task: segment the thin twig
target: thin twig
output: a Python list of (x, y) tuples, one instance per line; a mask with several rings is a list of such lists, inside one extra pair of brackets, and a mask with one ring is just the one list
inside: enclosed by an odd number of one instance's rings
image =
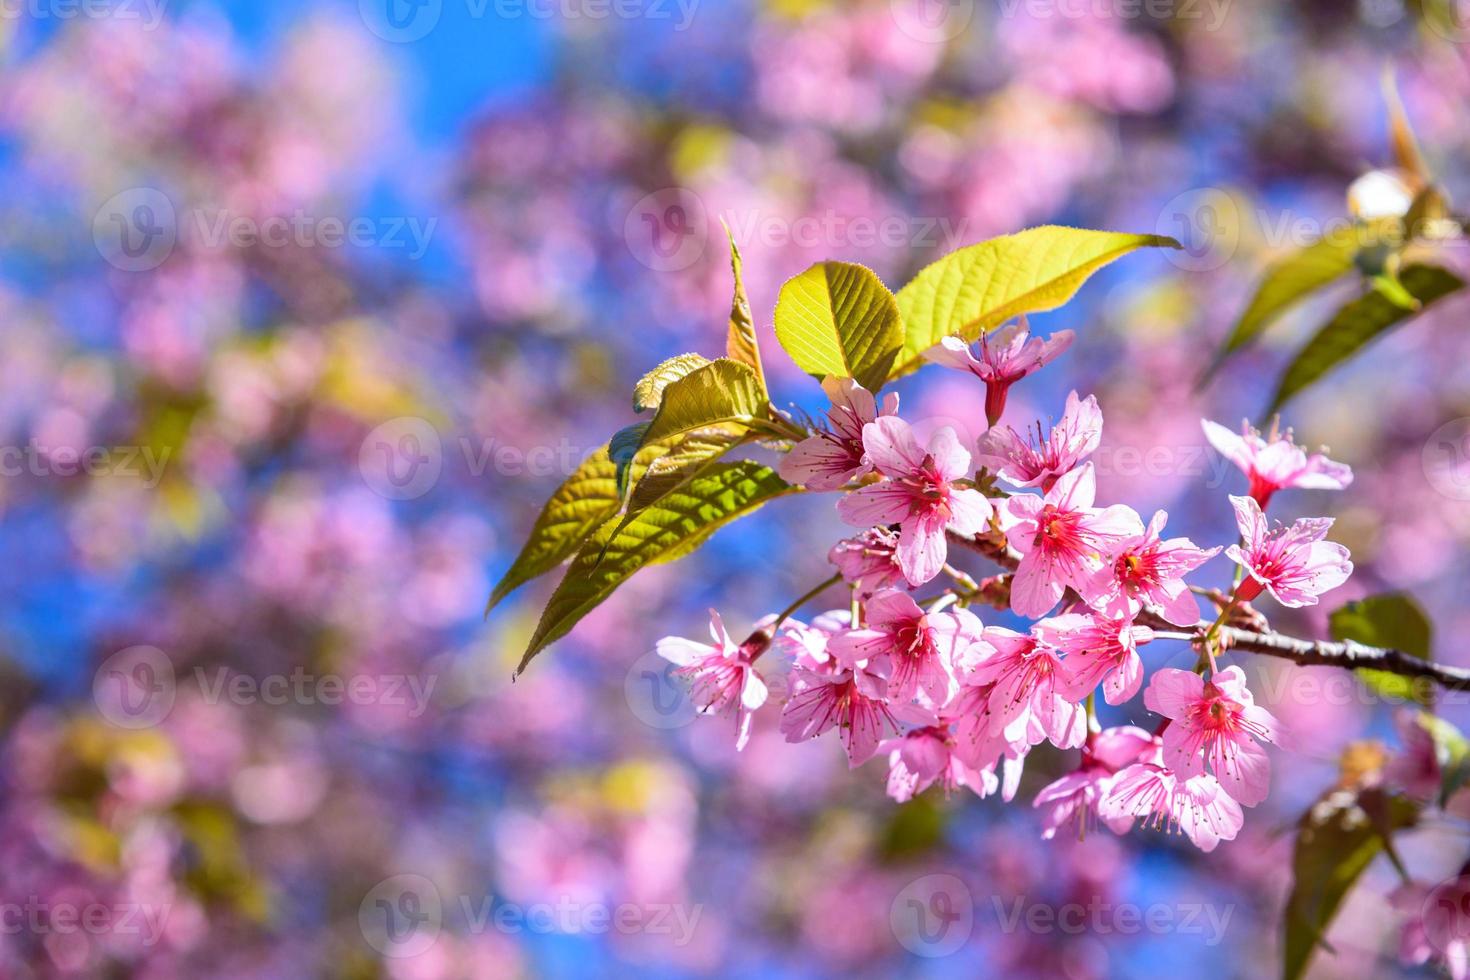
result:
[[(1331, 666), (1346, 669), (1368, 668), (1407, 677), (1426, 679), (1450, 690), (1470, 690), (1470, 670), (1435, 663), (1392, 648), (1371, 647), (1351, 641), (1335, 642), (1305, 640), (1273, 632), (1257, 632), (1221, 624), (1217, 633), (1224, 649), (1254, 653), (1289, 660), (1303, 666)], [(974, 538), (951, 533), (949, 540), (979, 553), (1003, 568), (1013, 571), (1019, 563), (1019, 556), (1002, 541), (992, 537)], [(1168, 629), (1170, 625), (1146, 613), (1139, 621), (1144, 624)], [(1212, 621), (1200, 622), (1198, 629), (1207, 630)]]

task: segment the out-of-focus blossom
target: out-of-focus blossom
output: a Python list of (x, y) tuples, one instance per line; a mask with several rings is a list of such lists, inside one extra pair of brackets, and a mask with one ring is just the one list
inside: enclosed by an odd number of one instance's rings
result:
[(1237, 434), (1210, 420), (1201, 420), (1205, 435), (1213, 447), (1243, 472), (1249, 479), (1248, 493), (1265, 509), (1276, 491), (1290, 488), (1313, 489), (1343, 489), (1352, 483), (1352, 469), (1319, 453), (1309, 455), (1294, 443), (1290, 431), (1265, 438), (1247, 423), (1242, 423), (1242, 432)]

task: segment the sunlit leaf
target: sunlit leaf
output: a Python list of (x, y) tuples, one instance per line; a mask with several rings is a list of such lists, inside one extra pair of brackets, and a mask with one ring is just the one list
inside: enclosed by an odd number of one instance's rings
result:
[[(1413, 314), (1373, 290), (1347, 303), (1333, 317), (1302, 349), (1282, 377), (1268, 413), (1277, 410), (1290, 399), (1376, 338)], [(1406, 265), (1400, 272), (1399, 282), (1424, 308), (1463, 287), (1464, 283), (1458, 276), (1440, 267), (1426, 264)]]
[(753, 315), (742, 275), (742, 260), (732, 234), (726, 226), (726, 233), (729, 240), (734, 284), (731, 310), (729, 317), (727, 341), (727, 354), (730, 359), (746, 364), (753, 370), (764, 386), (764, 374)]
[[(1422, 608), (1409, 596), (1400, 592), (1373, 596), (1346, 604), (1331, 613), (1329, 623), (1331, 635), (1337, 641), (1351, 640), (1365, 645), (1396, 649), (1428, 661), (1432, 644), (1432, 627)], [(1368, 687), (1388, 697), (1429, 703), (1433, 695), (1432, 687), (1426, 683), (1386, 671), (1359, 668), (1356, 673)]]
[(1252, 299), (1202, 380), (1208, 381), (1230, 355), (1253, 341), (1286, 310), (1309, 294), (1342, 277), (1352, 270), (1356, 244), (1351, 235), (1338, 234), (1325, 237), (1273, 262), (1267, 269)]
[(683, 353), (667, 359), (643, 376), (635, 386), (633, 396), (633, 406), (635, 413), (659, 407), (664, 389), (671, 383), (684, 377), (696, 369), (710, 363), (708, 359), (697, 353)]
[[(552, 495), (536, 520), (523, 547), (510, 568), (493, 590), (486, 608), (487, 613), (507, 595), (522, 584), (556, 567), (576, 553), (594, 531), (618, 511), (622, 498), (616, 482), (617, 464), (609, 457), (609, 447), (604, 446), (587, 458)], [(640, 452), (635, 473), (665, 450), (666, 446), (654, 445)]]
[(650, 461), (628, 497), (621, 522), (608, 540), (612, 540), (620, 530), (644, 509), (699, 475), (747, 437), (750, 429), (735, 422), (692, 430), (682, 435), (660, 455)]
[(786, 282), (780, 292), (774, 315), (776, 337), (800, 369), (820, 379), (829, 375), (852, 378), (871, 391), (876, 391), (891, 372), (903, 342), (903, 330), (894, 296), (872, 271), (860, 265), (831, 261), (816, 264)]
[(1369, 789), (1360, 793), (1340, 788), (1328, 792), (1304, 814), (1299, 824), (1292, 862), (1293, 882), (1284, 913), (1283, 972), (1285, 980), (1301, 978), (1317, 945), (1322, 942), (1328, 927), (1347, 891), (1385, 846), (1385, 840), (1393, 831), (1413, 825), (1417, 818), (1418, 806), (1402, 797), (1388, 797), (1380, 789)]
[(767, 466), (748, 461), (720, 463), (641, 512), (635, 519), (614, 533), (615, 524), (606, 522), (578, 554), (545, 609), (516, 673), (520, 673), (543, 648), (561, 637), (641, 567), (689, 552), (691, 544), (700, 543), (718, 528), (757, 509), (768, 500), (796, 491)]
[(1182, 248), (1176, 240), (1160, 235), (1105, 232), (1056, 226), (1042, 226), (962, 248), (930, 264), (896, 295), (906, 334), (903, 349), (890, 376), (896, 377), (921, 367), (921, 354), (947, 336), (958, 336), (968, 341), (1020, 314), (1054, 309), (1068, 301), (1095, 270), (1132, 251), (1146, 246)]
[(768, 418), (768, 401), (761, 381), (748, 365), (721, 357), (696, 369), (666, 387), (657, 413), (644, 434), (643, 443), (669, 442), (691, 431), (728, 423), (752, 424)]

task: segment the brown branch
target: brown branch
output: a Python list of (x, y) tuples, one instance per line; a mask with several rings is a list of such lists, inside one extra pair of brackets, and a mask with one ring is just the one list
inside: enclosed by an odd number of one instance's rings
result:
[(1396, 649), (1366, 646), (1352, 641), (1334, 642), (1304, 640), (1276, 633), (1257, 633), (1230, 627), (1221, 627), (1220, 635), (1228, 649), (1241, 650), (1289, 660), (1304, 666), (1324, 665), (1350, 669), (1369, 668), (1408, 677), (1429, 680), (1451, 690), (1470, 690), (1470, 670), (1452, 667), (1419, 658)]
[[(1368, 668), (1407, 677), (1429, 680), (1449, 690), (1470, 690), (1470, 670), (1435, 663), (1395, 649), (1366, 646), (1352, 641), (1334, 642), (1305, 640), (1273, 632), (1260, 632), (1222, 625), (1218, 633), (1226, 648), (1285, 659), (1303, 666), (1323, 665), (1349, 669)], [(970, 537), (951, 534), (948, 540), (977, 552), (1003, 568), (1014, 571), (1020, 559), (998, 536)], [(1178, 629), (1146, 613), (1139, 622), (1159, 628)], [(1199, 624), (1198, 630), (1207, 629), (1211, 623), (1206, 620)]]

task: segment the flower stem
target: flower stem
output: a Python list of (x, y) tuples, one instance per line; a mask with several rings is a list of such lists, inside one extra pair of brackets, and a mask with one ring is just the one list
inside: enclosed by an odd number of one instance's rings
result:
[(797, 599), (778, 615), (771, 628), (773, 634), (796, 610), (828, 588), (843, 580), (840, 572), (825, 580)]

